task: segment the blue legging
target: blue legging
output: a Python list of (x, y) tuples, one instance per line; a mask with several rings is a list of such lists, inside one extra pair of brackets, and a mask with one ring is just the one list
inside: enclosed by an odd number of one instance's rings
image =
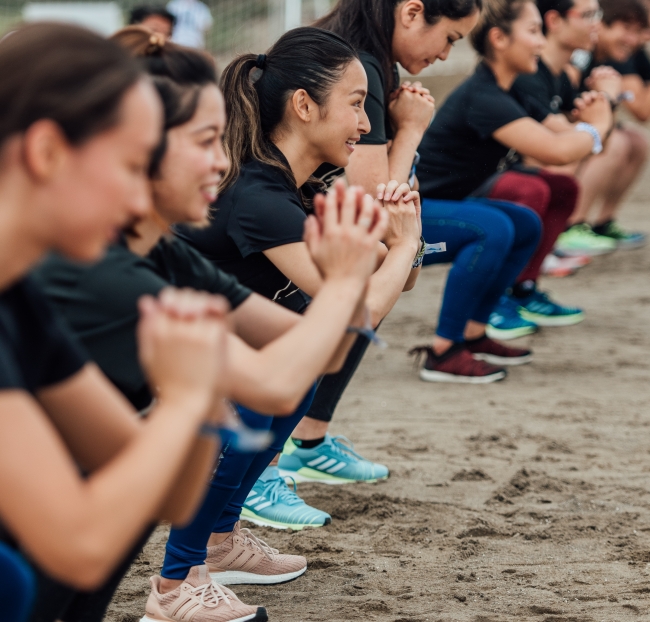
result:
[(269, 431), (273, 434), (272, 444), (265, 450), (258, 453), (244, 453), (227, 446), (223, 448), (218, 468), (210, 484), (204, 502), (193, 520), (187, 527), (180, 529), (173, 528), (168, 539), (161, 576), (171, 579), (184, 579), (192, 566), (204, 564), (207, 552), (207, 543), (211, 533), (227, 533), (232, 531), (239, 518), (244, 502), (257, 480), (278, 452), (282, 451), (285, 442), (298, 423), (307, 412), (312, 402), (316, 388), (316, 384), (309, 392), (294, 414), (286, 417), (274, 417), (261, 415), (241, 406), (237, 408), (243, 422), (251, 429)]
[(465, 326), (470, 319), (485, 324), (500, 297), (515, 281), (537, 248), (542, 229), (541, 221), (534, 211), (511, 203), (482, 199), (473, 199), (460, 202), (424, 199), (422, 206), (423, 237), (430, 243), (446, 242), (447, 252), (425, 255), (424, 265), (454, 263), (447, 280), (436, 334), (457, 343), (463, 342)]
[(26, 561), (14, 550), (0, 542), (0, 611), (2, 611), (1, 619), (6, 622), (25, 622), (30, 611), (35, 594), (35, 582), (33, 574)]

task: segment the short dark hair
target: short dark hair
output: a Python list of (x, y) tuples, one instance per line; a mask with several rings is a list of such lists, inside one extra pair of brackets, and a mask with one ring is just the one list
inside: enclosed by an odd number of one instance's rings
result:
[(69, 142), (78, 146), (95, 135), (118, 124), (121, 103), (125, 95), (143, 76), (140, 66), (122, 49), (114, 43), (86, 29), (71, 25), (43, 22), (23, 26), (5, 36), (0, 43), (0, 146), (11, 136), (23, 133), (36, 122), (42, 119), (48, 119), (58, 124)]
[(148, 16), (156, 15), (165, 18), (171, 23), (172, 27), (176, 25), (176, 17), (163, 6), (153, 5), (137, 5), (131, 11), (129, 24), (133, 25), (142, 23)]
[(631, 24), (637, 24), (644, 28), (648, 26), (648, 10), (642, 0), (600, 0), (601, 7), (603, 11), (603, 23), (610, 26), (616, 22), (623, 22)]
[(546, 36), (547, 32), (545, 18), (546, 14), (551, 11), (555, 11), (562, 17), (566, 17), (568, 11), (574, 7), (574, 0), (537, 0), (537, 5), (543, 21), (543, 31)]

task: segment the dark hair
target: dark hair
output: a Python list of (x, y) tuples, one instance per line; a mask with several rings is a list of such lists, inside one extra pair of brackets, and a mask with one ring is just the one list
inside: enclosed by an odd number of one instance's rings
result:
[[(315, 26), (334, 32), (345, 39), (358, 51), (364, 51), (375, 57), (380, 63), (386, 76), (389, 76), (394, 62), (392, 51), (392, 42), (395, 25), (395, 9), (404, 0), (340, 0), (331, 12), (317, 21)], [(483, 0), (421, 0), (424, 10), (424, 16), (427, 23), (434, 24), (444, 17), (454, 20), (460, 20), (483, 8)]]
[(546, 14), (551, 11), (556, 11), (563, 19), (568, 13), (568, 11), (574, 7), (574, 0), (537, 0), (537, 5), (543, 21), (543, 31), (546, 36), (547, 30), (545, 20)]
[(77, 145), (118, 123), (120, 105), (125, 94), (143, 76), (140, 68), (120, 47), (88, 30), (75, 26), (50, 23), (40, 23), (21, 27), (5, 36), (0, 42), (0, 145), (13, 135), (25, 132), (32, 124), (41, 119), (50, 119), (58, 124), (69, 142)]
[(218, 78), (214, 60), (206, 53), (196, 49), (183, 47), (166, 40), (162, 35), (155, 33), (143, 26), (129, 26), (115, 33), (111, 38), (143, 63), (145, 69), (153, 78), (154, 84), (162, 100), (164, 111), (164, 132), (160, 142), (152, 156), (149, 173), (152, 177), (157, 174), (167, 146), (166, 132), (170, 129), (188, 122), (195, 114), (202, 88), (210, 84), (217, 84)]
[(129, 24), (133, 25), (141, 23), (147, 18), (153, 15), (162, 17), (170, 22), (173, 28), (176, 23), (176, 17), (163, 6), (149, 5), (138, 5), (132, 9), (130, 16)]
[(225, 99), (228, 119), (224, 142), (225, 149), (230, 161), (230, 167), (221, 185), (222, 192), (237, 179), (242, 163), (254, 159), (267, 163), (283, 171), (294, 182), (294, 175), (271, 147), (271, 135), (281, 124), (284, 118), (287, 101), (296, 90), (303, 88), (319, 106), (325, 104), (333, 85), (340, 80), (349, 63), (358, 58), (357, 53), (347, 42), (337, 35), (315, 27), (302, 27), (288, 31), (271, 48), (266, 55), (245, 54), (238, 57), (226, 67), (223, 73), (221, 83)]
[(609, 26), (618, 21), (628, 23), (637, 24), (644, 28), (648, 26), (648, 10), (642, 0), (601, 0), (600, 4), (603, 11), (603, 23)]
[(497, 28), (507, 34), (511, 33), (512, 25), (520, 16), (525, 5), (529, 2), (534, 2), (534, 0), (486, 0), (484, 7), (478, 22), (470, 36), (471, 43), (480, 56), (485, 57), (489, 57), (491, 53), (488, 40), (489, 33), (493, 28)]

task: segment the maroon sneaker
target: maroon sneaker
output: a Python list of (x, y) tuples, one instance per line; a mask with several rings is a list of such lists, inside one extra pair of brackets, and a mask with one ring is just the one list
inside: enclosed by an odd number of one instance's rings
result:
[(486, 384), (504, 379), (508, 372), (504, 369), (475, 359), (470, 352), (466, 349), (465, 344), (454, 344), (449, 350), (440, 356), (436, 356), (431, 346), (420, 346), (412, 349), (408, 354), (421, 356), (426, 354), (426, 360), (420, 371), (420, 378), (425, 381), (432, 382), (466, 383), (473, 384)]
[(486, 362), (495, 365), (515, 366), (530, 363), (533, 359), (533, 354), (530, 350), (510, 347), (485, 336), (479, 339), (465, 342), (466, 349), (472, 354), (474, 359)]

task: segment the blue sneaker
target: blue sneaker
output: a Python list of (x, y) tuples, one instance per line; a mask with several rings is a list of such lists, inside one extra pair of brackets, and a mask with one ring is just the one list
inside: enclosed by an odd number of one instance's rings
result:
[(551, 300), (547, 294), (536, 289), (526, 298), (518, 300), (519, 306), (519, 314), (526, 320), (534, 322), (540, 326), (552, 327), (573, 325), (584, 321), (584, 313), (581, 309), (574, 307), (566, 307), (558, 304)]
[(281, 475), (294, 478), (298, 482), (318, 482), (328, 484), (347, 484), (361, 481), (370, 483), (389, 478), (389, 471), (386, 466), (371, 462), (365, 459), (353, 449), (353, 445), (346, 437), (326, 434), (325, 439), (320, 445), (311, 449), (305, 449), (299, 448), (290, 437), (285, 444), (279, 463)]
[(255, 484), (247, 498), (242, 509), (241, 518), (257, 525), (281, 529), (290, 529), (299, 531), (306, 527), (320, 527), (331, 523), (331, 516), (327, 513), (307, 505), (296, 493), (295, 481), (291, 489), (284, 478), (280, 474), (277, 466), (269, 466)]
[(491, 339), (505, 341), (525, 336), (537, 332), (538, 328), (537, 324), (524, 318), (519, 315), (519, 303), (510, 297), (504, 295), (500, 299), (497, 305), (490, 316), (488, 324), (486, 328), (486, 333)]

